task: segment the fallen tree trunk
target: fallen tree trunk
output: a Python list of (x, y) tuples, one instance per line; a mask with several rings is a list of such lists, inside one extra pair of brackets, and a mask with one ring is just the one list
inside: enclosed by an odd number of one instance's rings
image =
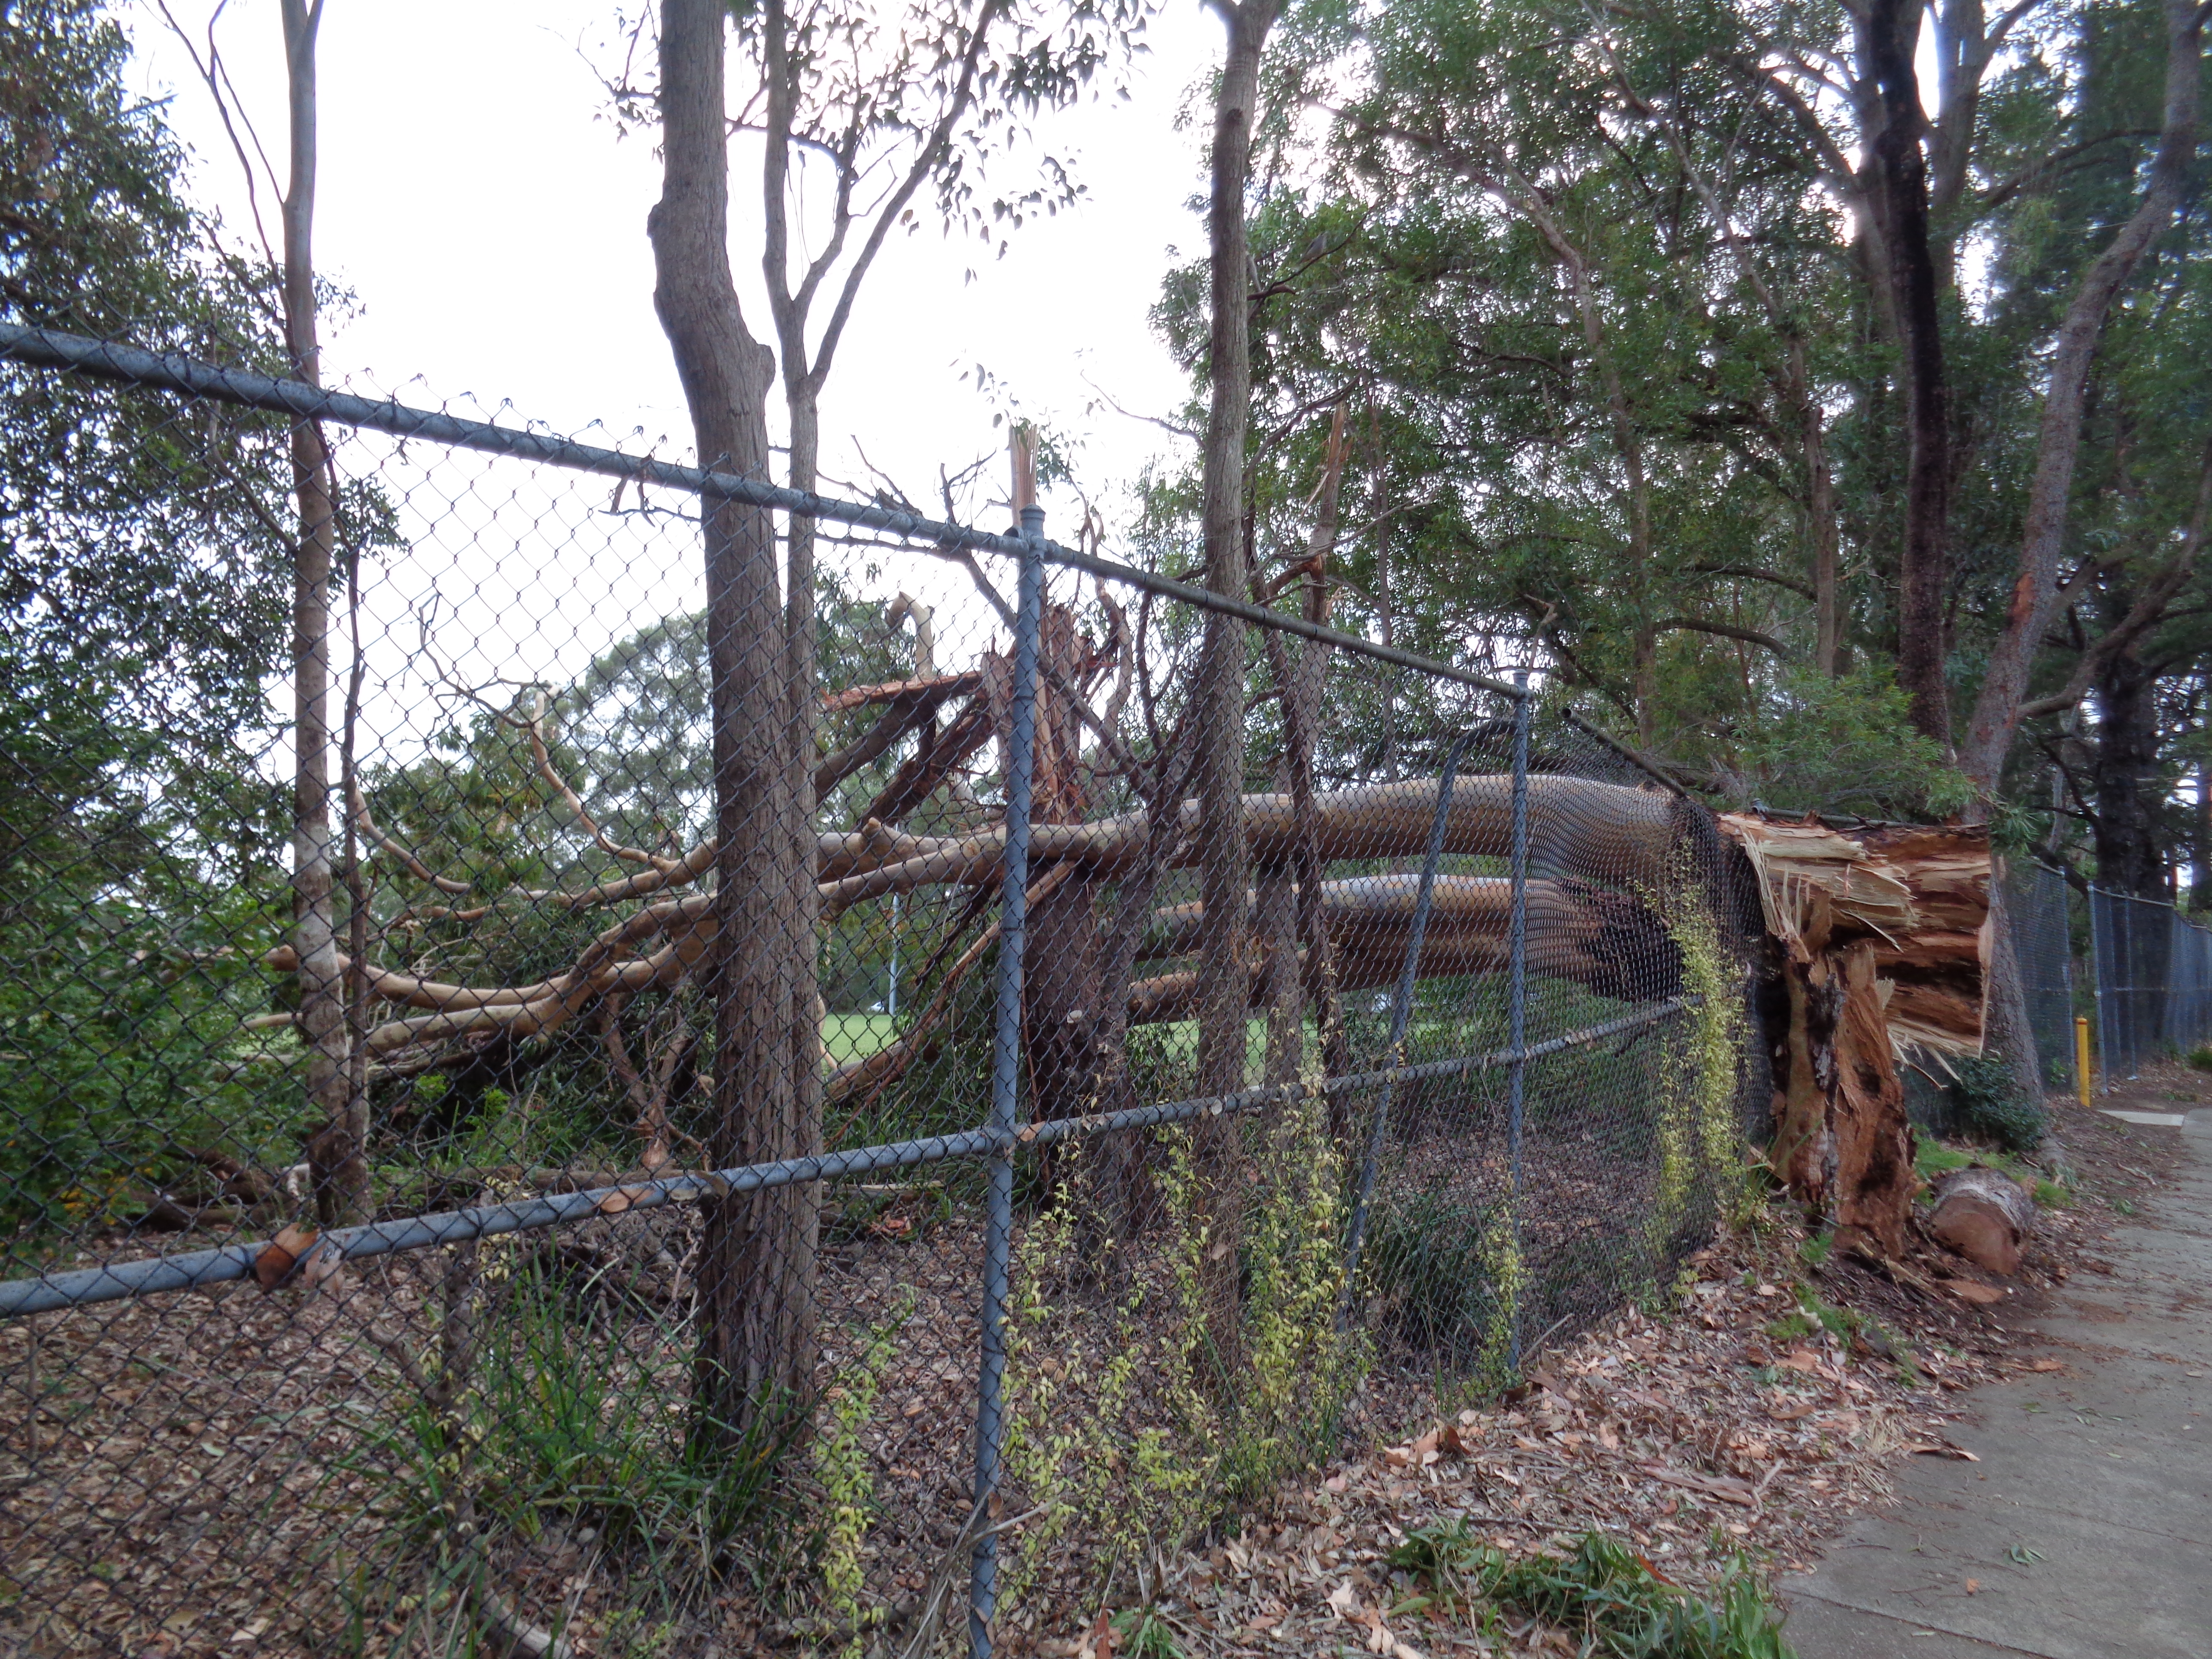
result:
[(1970, 1261), (2001, 1276), (2010, 1277), (2018, 1272), (2023, 1250), (2036, 1225), (2034, 1201), (2017, 1183), (1998, 1170), (1973, 1166), (1948, 1173), (1937, 1180), (1928, 1228), (1931, 1237)]
[[(1673, 802), (1656, 790), (1539, 774), (1528, 779), (1531, 868), (1626, 886), (1655, 888), (1662, 880), (1674, 830)], [(1314, 853), (1322, 860), (1421, 856), (1436, 816), (1437, 781), (1422, 779), (1321, 793), (1312, 804)], [(823, 884), (823, 913), (830, 915), (870, 897), (933, 884), (972, 884), (995, 879), (1005, 831), (995, 829), (961, 840), (931, 844), (914, 857)], [(1146, 840), (1146, 816), (1139, 811), (1086, 823), (1035, 826), (1029, 853), (1032, 864), (1068, 860), (1103, 876), (1133, 865)], [(1455, 781), (1442, 850), (1449, 854), (1507, 856), (1510, 850), (1510, 777), (1483, 775)], [(1286, 793), (1244, 796), (1243, 818), (1248, 847), (1255, 861), (1287, 860), (1297, 853), (1300, 830), (1295, 802)], [(1187, 799), (1181, 807), (1170, 867), (1189, 867), (1199, 862), (1200, 803)]]
[[(1528, 891), (1528, 963), (1530, 974), (1571, 981), (1602, 996), (1621, 1000), (1657, 1000), (1680, 994), (1680, 953), (1658, 916), (1638, 900), (1583, 882), (1562, 878), (1530, 882)], [(1394, 982), (1402, 966), (1418, 897), (1418, 875), (1387, 873), (1322, 883), (1319, 908), (1337, 963), (1335, 979), (1343, 990), (1369, 989)], [(1511, 883), (1504, 878), (1442, 876), (1435, 882), (1420, 963), (1423, 978), (1504, 970), (1508, 962)], [(1190, 903), (1159, 911), (1146, 956), (1187, 955), (1202, 921), (1202, 904)]]
[(1838, 1228), (1838, 1243), (1864, 1254), (1893, 1259), (1902, 1252), (1915, 1182), (1899, 1067), (1921, 1057), (1940, 1066), (1949, 1057), (1981, 1052), (1991, 860), (1986, 827), (1869, 825), (1843, 830), (1811, 818), (1791, 823), (1730, 813), (1720, 823), (1743, 848), (1757, 875), (1765, 928), (1780, 946), (1784, 1014), (1768, 1035), (1775, 1083), (1770, 1163), (1798, 1200)]
[[(1672, 994), (1641, 989), (1645, 979), (1671, 986), (1677, 970), (1662, 929), (1638, 901), (1593, 884), (1595, 876), (1633, 887), (1657, 885), (1674, 831), (1673, 802), (1653, 790), (1540, 775), (1529, 781), (1532, 868), (1557, 873), (1538, 883), (1531, 914), (1534, 970), (1574, 980), (1610, 997)], [(659, 898), (599, 932), (563, 974), (527, 985), (470, 987), (363, 965), (368, 995), (423, 1012), (378, 1025), (367, 1038), (372, 1054), (500, 1034), (514, 1040), (544, 1035), (585, 1012), (602, 996), (672, 987), (705, 962), (716, 939), (712, 893)], [(961, 837), (914, 837), (872, 818), (860, 831), (817, 837), (817, 869), (848, 871), (818, 884), (824, 921), (862, 899), (931, 885), (982, 886), (997, 879), (1003, 855), (1003, 830)], [(1322, 793), (1311, 802), (1307, 859), (1413, 857), (1425, 851), (1436, 812), (1434, 780)], [(1386, 983), (1395, 975), (1413, 908), (1415, 878), (1392, 874), (1332, 884), (1340, 913), (1328, 925), (1347, 958), (1339, 976), (1347, 989)], [(1480, 971), (1502, 965), (1508, 902), (1503, 882), (1451, 876), (1441, 880), (1424, 966), (1428, 977)], [(1094, 881), (1133, 869), (1146, 843), (1147, 819), (1142, 811), (1089, 823), (1037, 823), (1032, 832), (1032, 866)], [(1500, 856), (1510, 851), (1510, 778), (1483, 775), (1458, 781), (1445, 823), (1444, 852)], [(1243, 824), (1256, 860), (1286, 860), (1298, 854), (1302, 825), (1290, 794), (1245, 797)], [(711, 842), (658, 868), (586, 890), (594, 902), (653, 893), (715, 866)], [(1167, 866), (1188, 866), (1197, 860), (1199, 804), (1183, 802)], [(267, 965), (286, 971), (297, 965), (288, 947), (265, 956)]]

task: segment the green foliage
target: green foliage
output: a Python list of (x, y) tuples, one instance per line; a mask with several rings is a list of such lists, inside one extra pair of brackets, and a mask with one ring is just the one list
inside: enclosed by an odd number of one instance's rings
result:
[(1486, 1601), (1516, 1607), (1562, 1628), (1583, 1643), (1583, 1651), (1617, 1659), (1791, 1659), (1780, 1615), (1749, 1574), (1739, 1569), (1725, 1576), (1713, 1601), (1697, 1596), (1669, 1581), (1626, 1545), (1597, 1532), (1585, 1533), (1571, 1554), (1510, 1559), (1483, 1541), (1462, 1518), (1411, 1530), (1389, 1555), (1390, 1565), (1425, 1584), (1434, 1601), (1455, 1606)]
[(896, 1352), (896, 1335), (913, 1308), (911, 1291), (891, 1317), (871, 1334), (856, 1361), (844, 1367), (826, 1394), (827, 1411), (817, 1422), (814, 1450), (815, 1474), (823, 1492), (823, 1514), (819, 1567), (825, 1601), (834, 1621), (855, 1632), (848, 1648), (848, 1659), (858, 1659), (865, 1646), (858, 1632), (864, 1622), (862, 1546), (875, 1514), (872, 1460), (863, 1437), (884, 1376)]
[(1655, 1261), (1662, 1256), (1681, 1223), (1694, 1185), (1700, 1184), (1735, 1213), (1753, 1200), (1739, 1103), (1741, 1066), (1750, 1040), (1742, 969), (1725, 945), (1708, 896), (1686, 849), (1654, 904), (1680, 962), (1683, 994), (1689, 1002), (1685, 1030), (1669, 1033), (1662, 1060), (1660, 1170), (1650, 1231)]
[(432, 1394), (393, 1379), (391, 1410), (378, 1416), (341, 1466), (370, 1480), (376, 1494), (370, 1505), (392, 1549), (446, 1555), (455, 1547), (457, 1522), (467, 1516), (477, 1529), (533, 1537), (555, 1516), (592, 1525), (652, 1578), (665, 1577), (668, 1589), (708, 1581), (726, 1568), (730, 1544), (741, 1534), (771, 1538), (776, 1530), (759, 1527), (781, 1448), (746, 1443), (707, 1450), (694, 1433), (684, 1384), (690, 1356), (678, 1337), (642, 1341), (608, 1302), (579, 1298), (521, 1255), (520, 1246), (489, 1247), (483, 1302), (468, 1314), (480, 1327), (480, 1346), (462, 1374), (445, 1378), (439, 1368), (448, 1351), (436, 1340), (410, 1359)]
[(1914, 1168), (1923, 1182), (1931, 1182), (1940, 1175), (1972, 1165), (1974, 1160), (1972, 1155), (1948, 1146), (1916, 1129), (1914, 1133)]
[(2018, 1082), (2009, 1064), (1999, 1055), (1963, 1056), (1953, 1062), (1955, 1079), (1949, 1090), (1967, 1131), (2007, 1151), (2026, 1152), (2039, 1145), (2049, 1130), (2049, 1115), (2042, 1102), (2026, 1091)]
[(1886, 675), (1869, 668), (1832, 678), (1793, 670), (1778, 674), (1757, 699), (1726, 720), (1702, 724), (1687, 719), (1674, 752), (1704, 763), (1730, 805), (1741, 807), (1759, 800), (1778, 811), (1844, 811), (1880, 817), (1923, 814), (1937, 818), (1962, 812), (1973, 804), (1973, 788), (1938, 744), (1912, 727), (1906, 696)]
[(0, 1227), (42, 1218), (81, 1226), (108, 1226), (136, 1209), (151, 1182), (165, 1176), (186, 1149), (221, 1150), (255, 1165), (291, 1162), (282, 1065), (262, 1065), (239, 1033), (245, 1014), (266, 1003), (266, 975), (221, 950), (232, 938), (275, 921), (246, 896), (232, 895), (179, 923), (123, 897), (62, 884), (0, 913), (0, 954), (9, 963), (0, 988)]
[(2212, 1072), (2212, 1045), (2200, 1045), (2189, 1052), (2185, 1058), (2185, 1063), (2193, 1069), (2206, 1072)]
[(1109, 1623), (1118, 1640), (1117, 1651), (1130, 1659), (1184, 1659), (1184, 1652), (1171, 1626), (1152, 1606), (1127, 1609), (1114, 1615)]
[[(1004, 1602), (1013, 1603), (1070, 1543), (1082, 1540), (1099, 1575), (1191, 1537), (1231, 1506), (1327, 1455), (1367, 1358), (1362, 1334), (1337, 1331), (1334, 1313), (1344, 1286), (1342, 1164), (1315, 1102), (1242, 1124), (1256, 1180), (1249, 1192), (1243, 1252), (1243, 1363), (1233, 1375), (1218, 1375), (1210, 1352), (1200, 1269), (1209, 1239), (1195, 1210), (1195, 1180), (1188, 1133), (1164, 1134), (1164, 1166), (1156, 1175), (1163, 1212), (1138, 1238), (1077, 1246), (1087, 1227), (1085, 1188), (1074, 1181), (1025, 1229), (1018, 1249), (1008, 1334), (1006, 1471), (1037, 1512), (1002, 1568)], [(1089, 1261), (1102, 1287), (1083, 1294), (1064, 1282), (1066, 1263)]]
[(1379, 1200), (1372, 1211), (1363, 1269), (1376, 1297), (1376, 1312), (1398, 1340), (1457, 1370), (1474, 1370), (1494, 1343), (1496, 1327), (1510, 1312), (1510, 1304), (1495, 1273), (1488, 1243), (1497, 1206), (1466, 1197), (1447, 1181), (1422, 1190)]
[(2045, 1178), (2035, 1180), (2033, 1195), (2037, 1205), (2046, 1208), (2064, 1209), (2072, 1207), (2073, 1195), (2067, 1185)]

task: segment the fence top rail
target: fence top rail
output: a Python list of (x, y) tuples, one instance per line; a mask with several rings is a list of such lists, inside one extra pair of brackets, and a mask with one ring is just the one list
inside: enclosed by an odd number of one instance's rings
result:
[[(878, 505), (853, 502), (557, 437), (328, 390), (301, 381), (216, 367), (177, 353), (162, 353), (22, 325), (0, 325), (0, 358), (238, 405), (544, 463), (873, 530), (945, 550), (957, 549), (1018, 558), (1033, 548), (1020, 536), (990, 532)], [(1533, 694), (1510, 683), (1048, 540), (1035, 548), (1047, 562), (1422, 673), (1517, 700)]]

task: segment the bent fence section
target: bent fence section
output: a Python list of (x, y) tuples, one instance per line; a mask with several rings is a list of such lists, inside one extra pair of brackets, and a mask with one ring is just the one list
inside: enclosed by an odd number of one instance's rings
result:
[[(11, 594), (0, 910), (0, 1640), (40, 1652), (430, 1651), (570, 1640), (592, 1653), (741, 1651), (770, 1639), (865, 1653), (986, 1652), (1065, 1630), (1115, 1576), (1405, 1404), (1498, 1387), (1537, 1349), (1670, 1282), (1735, 1176), (1747, 1102), (1743, 890), (1705, 815), (1490, 665), (1438, 663), (1329, 628), (1330, 590), (1291, 571), (1253, 600), (1206, 592), (1162, 546), (1146, 568), (1048, 542), (1036, 510), (1003, 535), (891, 506), (833, 501), (509, 426), (41, 331), (0, 329), (0, 392), (12, 420), (53, 434), (48, 470), (6, 481), (7, 534), (27, 576)], [(331, 583), (303, 597), (294, 570), (320, 549)], [(816, 591), (787, 604), (795, 536)]]

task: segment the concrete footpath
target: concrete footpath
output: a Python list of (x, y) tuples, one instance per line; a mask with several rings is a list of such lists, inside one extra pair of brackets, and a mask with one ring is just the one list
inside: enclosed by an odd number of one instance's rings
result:
[(1864, 1516), (1828, 1549), (1815, 1572), (1780, 1581), (1790, 1612), (1785, 1632), (1801, 1659), (1975, 1659), (2019, 1654), (2052, 1659), (2212, 1659), (2212, 1109), (2197, 1109), (2181, 1127), (2139, 1127), (2138, 1135), (2179, 1135), (2184, 1152), (2171, 1184), (2135, 1195), (2140, 1214), (2112, 1217), (2109, 1276), (2078, 1272), (2021, 1334), (2067, 1364), (2063, 1373), (2022, 1376), (1960, 1395), (1954, 1438), (1980, 1462), (1911, 1458), (1899, 1473), (1899, 1504)]

